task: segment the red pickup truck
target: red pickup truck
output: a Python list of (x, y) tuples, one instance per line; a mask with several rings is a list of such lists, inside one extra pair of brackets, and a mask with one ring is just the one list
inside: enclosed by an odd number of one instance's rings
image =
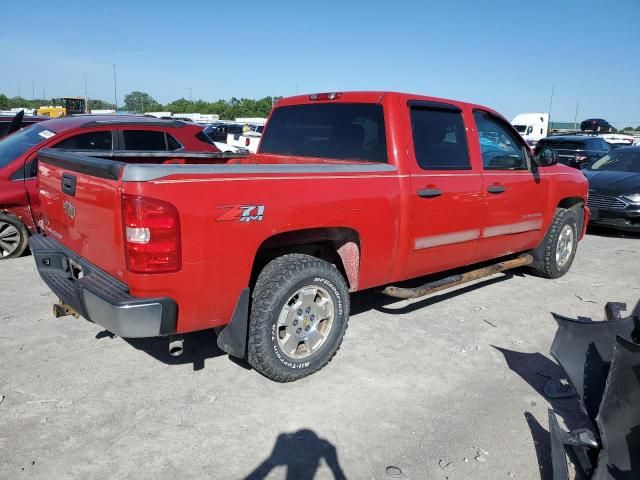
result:
[(534, 159), (526, 143), (502, 115), (479, 105), (416, 95), (387, 92), (351, 92), (298, 96), (280, 100), (271, 114), (257, 154), (245, 157), (173, 164), (122, 162), (51, 150), (40, 151), (39, 184), (46, 234), (33, 236), (30, 242), (40, 275), (61, 300), (54, 310), (60, 315), (76, 313), (123, 337), (175, 336), (182, 333), (213, 328), (218, 330), (218, 345), (233, 356), (245, 357), (256, 370), (276, 381), (292, 381), (319, 370), (329, 362), (341, 344), (349, 316), (349, 292), (383, 286), (390, 292), (404, 291), (388, 284), (491, 260), (524, 259), (536, 273), (553, 279), (567, 273), (588, 222), (587, 183), (580, 171), (558, 164), (553, 150), (541, 150)]

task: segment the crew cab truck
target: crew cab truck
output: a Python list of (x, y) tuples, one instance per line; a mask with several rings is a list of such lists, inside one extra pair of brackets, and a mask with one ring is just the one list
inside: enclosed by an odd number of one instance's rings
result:
[(218, 329), (218, 345), (232, 356), (245, 357), (257, 371), (280, 382), (297, 380), (326, 366), (341, 345), (349, 315), (349, 292), (396, 284), (401, 281), (495, 259), (527, 258), (536, 274), (555, 279), (569, 271), (589, 218), (586, 180), (580, 171), (559, 164), (552, 149), (541, 150), (534, 159), (519, 133), (500, 114), (479, 105), (416, 95), (387, 92), (353, 92), (304, 95), (279, 100), (270, 116), (257, 154), (239, 158), (212, 158), (210, 163), (153, 164), (126, 163), (48, 149), (39, 152), (39, 186), (46, 234), (32, 236), (30, 243), (40, 275), (61, 300), (55, 309), (58, 315), (77, 313), (122, 337), (174, 336), (203, 329)]

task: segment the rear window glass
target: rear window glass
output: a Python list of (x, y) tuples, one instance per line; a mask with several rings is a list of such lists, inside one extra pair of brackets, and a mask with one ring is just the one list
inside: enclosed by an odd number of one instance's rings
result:
[(336, 159), (349, 159), (384, 163), (387, 162), (386, 139), (382, 105), (374, 104), (339, 104), (312, 104), (280, 107), (273, 112), (260, 145), (260, 153), (288, 155)]
[(140, 130), (127, 130), (123, 132), (125, 145), (125, 150), (137, 150), (166, 151), (167, 149), (164, 132)]
[(416, 159), (420, 167), (425, 170), (466, 169), (470, 168), (465, 129), (461, 114), (457, 111), (424, 109), (420, 108), (411, 108), (411, 126)]
[(550, 147), (556, 149), (579, 150), (585, 149), (585, 141), (555, 140), (548, 139), (542, 140), (538, 143), (538, 147), (545, 146)]

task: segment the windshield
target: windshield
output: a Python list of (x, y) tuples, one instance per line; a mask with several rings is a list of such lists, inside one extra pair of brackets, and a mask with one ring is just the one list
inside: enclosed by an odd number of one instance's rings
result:
[(526, 130), (526, 125), (513, 125), (516, 130), (520, 133), (524, 133)]
[(0, 141), (0, 168), (4, 167), (31, 148), (39, 144), (43, 143), (55, 133), (38, 125), (32, 125), (13, 134), (1, 140)]
[(385, 163), (387, 158), (384, 118), (382, 106), (377, 104), (353, 103), (339, 103), (335, 104), (310, 104), (280, 107), (274, 110), (259, 149), (260, 153), (339, 159), (351, 159)]
[(590, 169), (588, 170), (601, 171), (629, 172), (636, 173), (640, 173), (640, 150), (632, 151), (625, 151), (617, 150), (602, 157), (586, 168)]

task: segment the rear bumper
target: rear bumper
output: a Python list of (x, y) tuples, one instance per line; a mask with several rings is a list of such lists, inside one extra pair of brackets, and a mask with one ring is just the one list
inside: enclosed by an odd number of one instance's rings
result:
[[(152, 298), (138, 298), (130, 296), (127, 286), (96, 267), (51, 238), (33, 234), (29, 241), (39, 274), (52, 291), (63, 301), (85, 318), (124, 338), (154, 337), (176, 333), (177, 305), (173, 299), (164, 297)], [(72, 268), (70, 262), (81, 268), (82, 276), (77, 275), (76, 268)]]

